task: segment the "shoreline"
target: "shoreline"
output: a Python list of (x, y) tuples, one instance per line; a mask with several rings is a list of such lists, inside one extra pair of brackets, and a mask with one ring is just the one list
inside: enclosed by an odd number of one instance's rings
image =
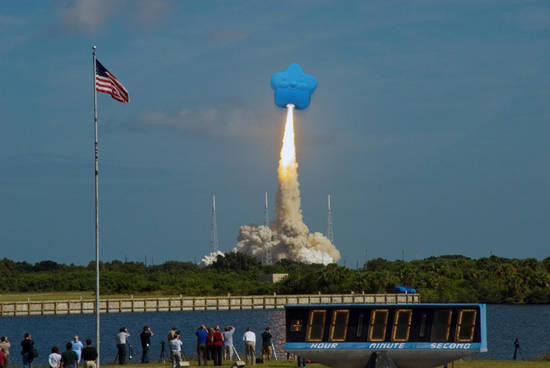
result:
[[(129, 313), (220, 310), (282, 309), (285, 305), (330, 304), (411, 304), (420, 303), (420, 294), (353, 294), (346, 294), (274, 295), (240, 296), (199, 296), (155, 297), (151, 298), (139, 297), (104, 299), (100, 300), (100, 313)], [(25, 301), (0, 302), (0, 317), (44, 315), (94, 314), (96, 303), (94, 299), (41, 300), (34, 301), (29, 299)]]

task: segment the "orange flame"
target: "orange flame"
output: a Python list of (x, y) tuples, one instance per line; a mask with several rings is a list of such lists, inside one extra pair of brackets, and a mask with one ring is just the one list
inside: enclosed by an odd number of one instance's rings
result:
[(294, 138), (294, 130), (293, 115), (294, 105), (290, 104), (287, 107), (287, 115), (280, 157), (278, 172), (281, 179), (285, 179), (292, 175), (292, 174), (296, 175), (297, 171), (296, 152)]

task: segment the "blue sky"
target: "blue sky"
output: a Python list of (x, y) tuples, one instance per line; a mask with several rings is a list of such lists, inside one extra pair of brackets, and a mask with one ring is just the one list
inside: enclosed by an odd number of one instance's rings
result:
[(266, 190), (273, 204), (277, 183), (276, 170), (285, 111), (275, 107), (269, 77), (295, 61), (320, 81), (308, 110), (296, 112), (296, 136), (304, 220), (311, 230), (326, 232), (326, 195), (332, 195), (335, 242), (347, 265), (353, 267), (367, 257), (401, 258), (403, 248), (407, 259), (459, 253), (473, 258), (489, 256), (548, 258), (549, 254), (550, 114), (550, 5), (543, 1), (245, 1), (181, 1), (79, 0), (75, 1), (5, 1), (0, 10), (0, 65), (3, 69), (0, 92), (0, 241), (3, 257), (34, 262), (45, 259), (69, 263), (87, 263), (94, 258), (93, 194), (92, 43), (98, 46), (98, 59), (125, 84), (131, 95), (131, 104), (121, 104), (104, 94), (99, 95), (100, 148), (101, 250), (103, 260), (200, 260), (210, 247), (210, 197), (216, 193), (220, 247), (226, 252), (235, 246), (239, 225), (263, 222), (263, 197)]

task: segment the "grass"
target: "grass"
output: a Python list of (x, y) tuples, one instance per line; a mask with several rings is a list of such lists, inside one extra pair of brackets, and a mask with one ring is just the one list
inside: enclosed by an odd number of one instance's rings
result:
[(91, 299), (95, 297), (93, 292), (44, 292), (40, 293), (32, 292), (27, 293), (0, 294), (0, 302), (26, 301), (30, 299), (32, 301), (57, 300), (80, 299), (81, 297), (84, 299)]
[[(550, 361), (512, 361), (478, 360), (460, 360), (455, 362), (454, 363), (454, 368), (550, 368)], [(273, 360), (264, 364), (257, 364), (256, 368), (293, 368), (297, 367), (296, 361), (279, 360), (277, 361)], [(168, 363), (153, 363), (145, 365), (148, 368), (168, 368), (172, 366)], [(124, 368), (144, 368), (144, 364), (127, 364)], [(327, 368), (323, 365), (313, 363), (306, 366), (310, 368)], [(109, 365), (103, 364), (100, 366), (105, 367), (116, 368), (121, 366), (115, 365)], [(222, 366), (229, 367), (234, 363), (231, 361), (227, 361)], [(190, 361), (192, 367), (198, 367), (197, 361)], [(447, 367), (453, 368), (453, 364), (451, 362)]]
[[(550, 368), (550, 361), (538, 361), (534, 360), (526, 361), (515, 361), (475, 360), (468, 360), (466, 361), (456, 361), (454, 367), (457, 368)], [(449, 368), (453, 368), (451, 364), (449, 364)]]
[[(265, 364), (256, 364), (256, 368), (293, 368), (297, 367), (296, 361), (280, 360), (273, 360)], [(152, 363), (145, 365), (148, 368), (168, 368), (172, 366), (168, 361), (165, 363)], [(144, 364), (127, 364), (123, 367), (128, 368), (144, 368)], [(326, 368), (326, 366), (319, 364), (312, 363), (307, 365), (307, 367), (312, 368)], [(231, 367), (234, 362), (232, 361), (224, 361), (223, 367)], [(190, 367), (199, 367), (196, 360), (190, 360)], [(101, 364), (101, 367), (117, 368), (121, 367), (118, 365), (111, 365)], [(212, 362), (209, 362), (209, 366), (213, 367)]]
[[(20, 293), (0, 294), (0, 302), (14, 302), (36, 301), (69, 300), (81, 300), (79, 299), (95, 300), (95, 291), (78, 291), (76, 292), (67, 291), (63, 292), (44, 292), (38, 293), (36, 292)], [(101, 299), (128, 299), (133, 296), (130, 294), (101, 294)], [(133, 294), (134, 297), (162, 297), (165, 295), (159, 294), (144, 293), (146, 294)]]

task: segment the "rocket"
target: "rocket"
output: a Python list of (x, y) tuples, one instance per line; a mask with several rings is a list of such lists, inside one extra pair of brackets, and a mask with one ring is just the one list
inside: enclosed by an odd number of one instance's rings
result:
[(276, 73), (271, 76), (271, 86), (274, 91), (274, 101), (276, 106), (284, 108), (288, 105), (294, 105), (296, 109), (304, 109), (308, 107), (311, 100), (311, 96), (315, 90), (318, 83), (315, 77), (304, 73), (301, 67), (296, 63), (292, 63), (285, 71)]

